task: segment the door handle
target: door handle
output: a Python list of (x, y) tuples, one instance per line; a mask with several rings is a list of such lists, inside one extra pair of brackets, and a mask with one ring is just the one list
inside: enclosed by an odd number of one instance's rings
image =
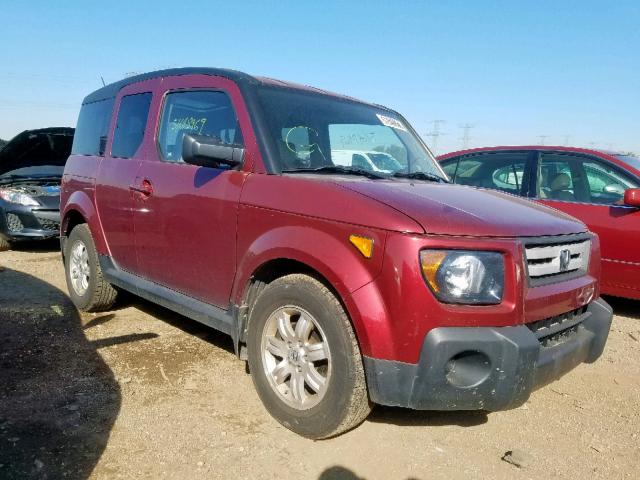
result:
[(134, 192), (139, 193), (145, 198), (151, 196), (153, 193), (153, 184), (147, 179), (143, 179), (139, 186), (133, 185), (129, 185), (129, 189)]

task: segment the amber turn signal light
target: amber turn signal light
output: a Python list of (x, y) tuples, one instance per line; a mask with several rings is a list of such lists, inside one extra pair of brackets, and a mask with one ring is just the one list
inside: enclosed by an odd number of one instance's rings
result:
[(371, 258), (373, 253), (373, 247), (374, 241), (370, 238), (358, 235), (350, 235), (349, 240), (360, 252), (365, 258)]
[(436, 294), (440, 290), (436, 280), (436, 275), (439, 267), (447, 255), (447, 251), (437, 250), (426, 250), (421, 252), (420, 258), (422, 270), (425, 278)]

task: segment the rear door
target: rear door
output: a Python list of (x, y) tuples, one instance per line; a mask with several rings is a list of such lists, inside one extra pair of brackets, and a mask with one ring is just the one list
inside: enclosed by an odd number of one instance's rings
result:
[(156, 79), (131, 85), (120, 91), (115, 102), (115, 120), (112, 124), (105, 154), (99, 168), (96, 183), (96, 203), (110, 255), (118, 267), (131, 273), (137, 273), (137, 259), (135, 250), (134, 223), (134, 183), (140, 164), (146, 153), (143, 144), (153, 87), (160, 81)]
[(560, 152), (542, 152), (539, 157), (536, 179), (536, 197), (540, 202), (569, 214), (581, 220), (588, 225), (589, 229), (599, 235), (601, 244), (602, 264), (602, 284), (607, 293), (620, 295), (624, 293), (614, 289), (631, 289), (640, 292), (640, 251), (637, 247), (640, 243), (640, 210), (622, 204), (625, 189), (640, 187), (640, 182), (607, 160), (592, 156)]
[[(158, 99), (152, 108), (157, 124), (153, 152), (141, 162), (138, 181), (151, 187), (148, 195), (137, 197), (135, 225), (136, 231), (136, 247), (142, 276), (151, 281), (206, 303), (224, 308), (228, 308), (236, 261), (236, 230), (240, 193), (246, 177), (257, 146), (239, 90), (232, 81), (218, 77), (198, 75), (165, 78)], [(234, 169), (224, 166), (217, 168), (200, 167), (184, 163), (182, 159), (182, 139), (186, 133), (213, 136), (230, 145), (245, 146), (243, 135), (246, 131), (248, 135), (244, 166)], [(238, 109), (242, 109), (243, 115), (238, 115)]]

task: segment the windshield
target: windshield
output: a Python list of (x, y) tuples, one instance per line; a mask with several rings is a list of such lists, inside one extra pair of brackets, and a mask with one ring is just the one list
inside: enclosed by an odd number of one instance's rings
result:
[(363, 170), (390, 175), (397, 173), (409, 173), (422, 172), (442, 178), (446, 178), (430, 153), (401, 117), (389, 110), (326, 95), (276, 88), (263, 88), (258, 91), (258, 97), (265, 114), (267, 126), (277, 152), (282, 171), (292, 172), (334, 166), (339, 166), (355, 170)]
[(631, 166), (632, 167), (640, 170), (640, 158), (632, 155), (615, 155), (615, 157)]

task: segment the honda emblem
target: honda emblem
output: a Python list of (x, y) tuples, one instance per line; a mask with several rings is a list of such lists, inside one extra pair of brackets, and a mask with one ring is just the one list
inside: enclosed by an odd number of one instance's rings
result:
[(570, 250), (566, 249), (564, 249), (560, 251), (559, 261), (560, 259), (560, 272), (564, 272), (568, 270), (571, 258), (571, 254)]

